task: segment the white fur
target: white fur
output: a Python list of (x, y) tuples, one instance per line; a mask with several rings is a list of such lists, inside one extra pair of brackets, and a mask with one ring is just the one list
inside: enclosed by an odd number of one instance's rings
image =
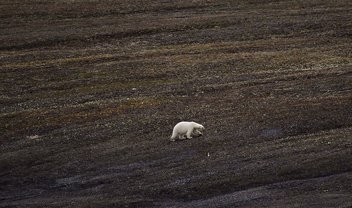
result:
[(193, 135), (194, 136), (200, 136), (202, 135), (202, 131), (205, 129), (204, 126), (195, 122), (191, 122), (183, 121), (175, 125), (175, 126), (173, 129), (173, 131), (170, 141), (175, 141), (175, 139), (185, 139), (185, 135), (187, 139), (191, 139)]

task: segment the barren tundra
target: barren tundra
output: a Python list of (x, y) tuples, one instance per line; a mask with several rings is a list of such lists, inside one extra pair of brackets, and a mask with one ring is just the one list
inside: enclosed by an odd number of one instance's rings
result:
[[(180, 0), (172, 1), (150, 0), (89, 0), (25, 0), (0, 0), (0, 207), (228, 207), (352, 207), (352, 3), (348, 0), (335, 1), (312, 0), (308, 1), (212, 0)], [(207, 127), (202, 137), (174, 142), (169, 141), (173, 126), (181, 120), (194, 121)]]

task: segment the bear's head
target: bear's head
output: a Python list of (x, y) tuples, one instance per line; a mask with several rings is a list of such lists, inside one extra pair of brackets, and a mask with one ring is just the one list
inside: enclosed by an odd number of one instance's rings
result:
[(202, 131), (206, 130), (205, 129), (205, 127), (203, 125), (199, 124), (196, 128), (200, 134), (201, 135), (202, 135)]
[(205, 127), (203, 125), (199, 125), (198, 129), (203, 131), (204, 129), (205, 131)]

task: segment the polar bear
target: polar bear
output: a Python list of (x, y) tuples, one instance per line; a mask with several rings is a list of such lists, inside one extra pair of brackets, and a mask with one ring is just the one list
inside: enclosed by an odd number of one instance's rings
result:
[(183, 121), (178, 123), (177, 123), (173, 129), (173, 131), (170, 141), (175, 141), (176, 138), (181, 139), (179, 140), (185, 139), (185, 135), (186, 137), (186, 139), (191, 139), (193, 135), (194, 136), (200, 136), (204, 133), (201, 132), (205, 129), (204, 126), (195, 122), (191, 122)]

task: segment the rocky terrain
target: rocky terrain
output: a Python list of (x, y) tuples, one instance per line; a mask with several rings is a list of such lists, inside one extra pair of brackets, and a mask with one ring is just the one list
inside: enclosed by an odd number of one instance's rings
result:
[[(0, 8), (0, 207), (270, 207), (352, 207), (352, 2), (347, 0), (335, 1), (312, 0), (308, 1), (211, 0), (177, 1), (135, 0), (58, 0), (1, 0)], [(169, 142), (173, 126), (181, 120), (195, 121), (204, 125), (206, 129), (202, 137), (176, 142)]]

